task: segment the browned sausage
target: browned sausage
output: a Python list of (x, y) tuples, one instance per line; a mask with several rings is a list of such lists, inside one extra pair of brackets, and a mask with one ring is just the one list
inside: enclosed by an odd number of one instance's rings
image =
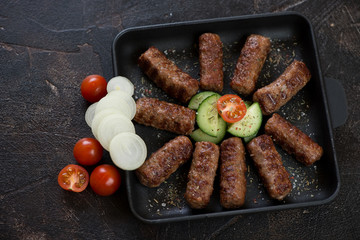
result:
[(261, 108), (264, 115), (268, 115), (276, 111), (281, 107), (287, 103), (293, 96), (305, 86), (310, 79), (311, 75), (308, 69), (304, 63), (296, 60), (294, 60), (286, 69), (282, 75), (270, 84), (264, 87), (259, 89), (254, 93), (253, 97), (253, 101), (259, 102)]
[(289, 178), (289, 174), (286, 170), (282, 163), (281, 156), (277, 151), (273, 142), (270, 136), (264, 134), (253, 139), (247, 144), (247, 148), (258, 170), (258, 172), (271, 198), (281, 200), (287, 196), (292, 190), (292, 185)]
[(240, 94), (247, 95), (251, 94), (255, 89), (257, 80), (265, 61), (268, 54), (270, 50), (270, 39), (260, 35), (251, 34), (247, 39), (238, 59), (232, 80), (230, 84), (231, 88), (235, 91)]
[(160, 129), (165, 130), (179, 134), (186, 135), (190, 134), (194, 129), (196, 114), (196, 112), (186, 107), (152, 98), (139, 98), (136, 103), (136, 113), (134, 119), (136, 122), (147, 126), (151, 126)]
[(223, 90), (223, 56), (222, 43), (220, 39), (219, 35), (211, 33), (203, 33), (199, 38), (199, 50), (200, 72), (201, 77), (200, 82), (200, 87), (205, 90), (220, 92)]
[(316, 161), (320, 159), (323, 153), (323, 149), (308, 136), (295, 126), (290, 123), (283, 118), (275, 112), (265, 125), (265, 130), (266, 134), (270, 135), (276, 143), (277, 143), (287, 152), (294, 155), (297, 160), (308, 166), (312, 164)]
[(188, 176), (188, 181), (185, 195), (185, 199), (191, 208), (200, 209), (206, 207), (210, 201), (210, 198), (213, 191), (213, 185), (215, 177), (218, 164), (219, 154), (219, 147), (213, 143), (209, 142), (196, 142), (191, 165), (190, 170)]
[(228, 208), (238, 208), (242, 206), (245, 201), (246, 187), (246, 173), (247, 169), (245, 161), (245, 149), (241, 139), (236, 137), (232, 137), (223, 141), (220, 147), (220, 157), (221, 161), (220, 172), (220, 202), (223, 207)]
[(150, 187), (156, 187), (169, 178), (171, 174), (175, 172), (180, 166), (191, 158), (193, 150), (193, 146), (191, 141), (188, 137), (184, 136), (179, 136), (174, 139), (168, 142), (161, 148), (150, 156), (144, 163), (141, 167), (136, 170), (135, 172), (140, 182), (144, 185)]
[(166, 92), (170, 96), (177, 99), (183, 103), (188, 102), (192, 96), (196, 94), (199, 88), (199, 82), (188, 74), (184, 72), (180, 69), (160, 51), (156, 47), (151, 47), (138, 58), (138, 64), (145, 73), (155, 84)]

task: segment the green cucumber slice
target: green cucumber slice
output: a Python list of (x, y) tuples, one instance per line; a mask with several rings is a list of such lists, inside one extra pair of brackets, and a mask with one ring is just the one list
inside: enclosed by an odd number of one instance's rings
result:
[(230, 125), (229, 126), (227, 131), (233, 135), (239, 137), (249, 137), (256, 134), (261, 126), (262, 120), (262, 114), (260, 106), (257, 102), (254, 102), (247, 110), (245, 117), (241, 120), (237, 122)]
[(250, 136), (246, 137), (243, 138), (245, 143), (247, 143), (251, 141), (251, 140), (257, 136), (258, 132), (256, 132), (256, 133)]
[(211, 136), (202, 131), (200, 128), (191, 133), (190, 136), (194, 141), (199, 142), (203, 141), (210, 142), (217, 144), (221, 142), (224, 137), (226, 133), (227, 124), (226, 123), (222, 118), (218, 118), (218, 133), (216, 137)]
[(203, 101), (204, 100), (208, 97), (217, 93), (209, 91), (205, 91), (197, 94), (192, 97), (189, 103), (188, 108), (195, 110), (197, 110), (199, 106)]
[(197, 112), (196, 121), (200, 129), (204, 132), (211, 136), (216, 137), (217, 137), (218, 133), (218, 123), (219, 115), (217, 109), (217, 100), (222, 96), (218, 94), (215, 94), (208, 97), (204, 100), (202, 102), (199, 107)]
[(246, 106), (246, 108), (249, 108), (251, 106), (252, 102), (250, 101), (244, 101), (244, 102)]

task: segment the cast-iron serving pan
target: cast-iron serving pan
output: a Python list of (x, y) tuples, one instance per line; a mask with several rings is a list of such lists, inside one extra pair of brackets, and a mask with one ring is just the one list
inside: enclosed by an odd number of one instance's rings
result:
[[(332, 122), (332, 111), (329, 107), (328, 97), (333, 97), (342, 92), (336, 87), (337, 81), (324, 81), (322, 77), (314, 35), (310, 22), (302, 14), (284, 13), (244, 16), (157, 25), (127, 29), (118, 34), (113, 43), (113, 61), (115, 72), (115, 76), (120, 75), (129, 78), (135, 85), (134, 99), (146, 96), (153, 97), (172, 102), (176, 102), (153, 84), (143, 73), (137, 64), (138, 57), (151, 46), (155, 46), (162, 51), (182, 69), (187, 72), (195, 78), (199, 78), (198, 39), (201, 34), (207, 32), (218, 33), (224, 45), (224, 90), (221, 94), (234, 93), (228, 85), (234, 70), (237, 59), (247, 36), (251, 34), (260, 34), (271, 38), (272, 47), (258, 80), (258, 88), (275, 80), (292, 60), (296, 59), (304, 61), (310, 70), (312, 75), (310, 82), (289, 102), (278, 112), (306, 133), (323, 147), (324, 151), (323, 157), (312, 166), (306, 167), (284, 152), (281, 148), (277, 148), (282, 157), (284, 165), (290, 174), (293, 187), (291, 194), (282, 201), (278, 201), (270, 199), (259, 178), (252, 162), (248, 155), (246, 159), (248, 165), (246, 202), (243, 207), (231, 210), (222, 208), (219, 202), (219, 172), (215, 180), (214, 191), (209, 205), (204, 210), (192, 210), (186, 203), (183, 196), (185, 192), (190, 161), (179, 168), (167, 181), (156, 188), (149, 188), (141, 185), (133, 171), (126, 172), (126, 183), (130, 207), (135, 216), (148, 223), (156, 223), (232, 215), (311, 206), (327, 203), (335, 198), (339, 190), (340, 182), (333, 138), (332, 128), (344, 123), (346, 116), (346, 99), (344, 95), (336, 103), (341, 103), (340, 108), (336, 109), (334, 116), (342, 116)], [(148, 156), (177, 135), (141, 125), (135, 123), (136, 131), (145, 141), (148, 149)], [(269, 118), (264, 116), (263, 124)], [(327, 96), (328, 91), (332, 91), (331, 96)], [(264, 133), (262, 128), (259, 134)]]

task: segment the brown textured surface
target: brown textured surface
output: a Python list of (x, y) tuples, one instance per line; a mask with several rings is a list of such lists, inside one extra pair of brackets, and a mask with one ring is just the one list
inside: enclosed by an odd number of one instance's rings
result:
[(275, 199), (280, 200), (284, 199), (292, 190), (292, 185), (289, 176), (289, 174), (283, 165), (280, 154), (278, 153), (270, 136), (266, 135), (260, 135), (252, 140), (247, 144), (247, 148), (251, 157), (253, 160), (260, 176), (270, 196)]
[(177, 99), (183, 103), (187, 103), (191, 98), (191, 97), (195, 95), (199, 88), (199, 82), (191, 77), (191, 76), (180, 69), (159, 50), (152, 46), (145, 52), (139, 57), (138, 63), (140, 67), (146, 74), (156, 85), (162, 89), (170, 96)]
[(144, 185), (150, 187), (157, 187), (163, 182), (183, 164), (188, 161), (191, 157), (193, 152), (193, 146), (191, 141), (188, 137), (184, 136), (178, 136), (167, 143), (161, 148), (150, 156), (141, 167), (136, 170), (136, 174), (140, 182)]
[(308, 69), (304, 63), (300, 61), (294, 60), (276, 80), (268, 85), (264, 87), (259, 89), (254, 93), (253, 97), (253, 101), (259, 102), (261, 108), (264, 115), (268, 115), (278, 110), (289, 101), (290, 101), (292, 97), (306, 85), (311, 78), (311, 74)]
[(245, 157), (245, 148), (243, 144), (241, 139), (236, 137), (232, 137), (225, 140), (221, 143), (220, 150), (220, 158), (221, 162), (220, 169), (220, 202), (223, 207), (228, 208), (236, 208), (240, 207), (244, 204), (246, 195), (246, 175), (247, 169)]
[[(360, 206), (360, 185), (356, 184), (359, 180), (360, 166), (359, 162), (360, 110), (359, 100), (360, 84), (360, 29), (359, 0), (340, 1), (336, 0), (302, 1), (295, 0), (277, 1), (235, 1), (221, 2), (216, 0), (198, 1), (151, 1), (147, 0), (121, 1), (32, 1), (0, 1), (0, 83), (0, 130), (1, 154), (0, 195), (0, 239), (170, 239), (271, 239), (357, 239), (360, 234)], [(306, 16), (313, 25), (323, 74), (338, 79), (344, 87), (348, 100), (348, 122), (333, 130), (341, 180), (339, 195), (329, 204), (303, 208), (215, 218), (156, 225), (148, 225), (135, 218), (130, 210), (126, 192), (126, 185), (122, 184), (120, 191), (110, 197), (98, 197), (89, 189), (79, 195), (60, 190), (56, 180), (59, 170), (69, 163), (75, 163), (71, 150), (79, 138), (91, 135), (91, 131), (86, 125), (83, 114), (88, 106), (79, 93), (79, 87), (82, 79), (89, 74), (102, 74), (108, 79), (113, 76), (111, 46), (113, 39), (118, 32), (129, 27), (153, 24), (284, 11), (296, 11)], [(102, 163), (112, 163), (106, 153)]]
[(264, 64), (268, 53), (269, 53), (271, 45), (269, 38), (260, 35), (252, 34), (247, 39), (238, 59), (233, 77), (230, 84), (232, 89), (241, 95), (248, 95), (255, 91), (256, 84), (257, 80)]
[(188, 204), (193, 208), (198, 209), (205, 208), (209, 204), (211, 195), (213, 191), (213, 186), (216, 173), (218, 165), (219, 155), (219, 148), (216, 144), (209, 142), (196, 142), (191, 165), (188, 176), (188, 181), (186, 189), (185, 198)]
[(151, 126), (155, 128), (165, 130), (179, 134), (187, 135), (191, 133), (194, 129), (195, 123), (196, 112), (186, 107), (152, 98), (141, 98), (136, 101), (136, 113), (134, 119), (137, 123), (139, 123), (147, 126)]
[(294, 154), (296, 159), (301, 162), (308, 166), (312, 164), (316, 161), (320, 159), (323, 153), (323, 149), (308, 136), (295, 126), (290, 123), (283, 118), (278, 114), (274, 113), (270, 119), (266, 122), (265, 127), (265, 132), (272, 137), (274, 141), (278, 144), (286, 151), (290, 154)]
[(223, 90), (223, 56), (222, 43), (219, 35), (212, 33), (203, 33), (199, 38), (199, 51), (200, 73), (200, 85), (201, 89), (206, 90), (220, 92)]

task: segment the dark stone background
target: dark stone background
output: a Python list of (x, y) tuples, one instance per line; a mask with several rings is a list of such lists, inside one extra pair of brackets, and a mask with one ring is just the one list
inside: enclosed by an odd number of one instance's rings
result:
[[(203, 1), (156, 1), (152, 0), (132, 1), (113, 1), (87, 0), (78, 1), (48, 0), (28, 1), (1, 0), (0, 5), (0, 156), (0, 239), (359, 239), (360, 233), (360, 171), (359, 152), (360, 32), (360, 1), (321, 0), (317, 1), (303, 0)], [(306, 16), (313, 25), (318, 45), (322, 70), (325, 77), (333, 77), (341, 82), (347, 95), (349, 116), (346, 123), (334, 130), (335, 142), (341, 179), (341, 187), (338, 196), (329, 204), (314, 207), (156, 225), (147, 225), (136, 219), (130, 211), (127, 199), (125, 185), (114, 195), (106, 198), (97, 196), (89, 189), (80, 194), (62, 191), (57, 184), (57, 174), (65, 165), (75, 162), (72, 155), (73, 145), (79, 138), (92, 135), (90, 129), (86, 126), (83, 115), (87, 105), (79, 93), (79, 86), (85, 76), (96, 73), (110, 79), (113, 75), (111, 55), (111, 44), (116, 34), (125, 28), (144, 25), (282, 11), (296, 11)]]

